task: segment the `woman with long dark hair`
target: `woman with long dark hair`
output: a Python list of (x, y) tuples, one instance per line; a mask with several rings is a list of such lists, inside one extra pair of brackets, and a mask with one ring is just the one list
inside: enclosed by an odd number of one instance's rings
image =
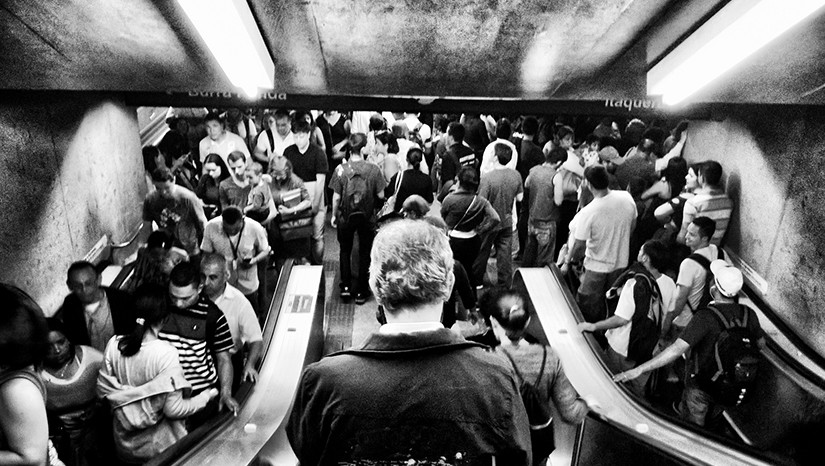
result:
[(169, 311), (169, 306), (166, 288), (156, 285), (143, 285), (136, 290), (133, 301), (137, 317), (134, 331), (129, 335), (113, 337), (109, 342), (104, 353), (104, 363), (97, 382), (97, 395), (108, 401), (113, 413), (113, 429), (117, 455), (123, 461), (133, 463), (143, 463), (169, 447), (187, 434), (183, 419), (204, 408), (208, 402), (218, 394), (216, 389), (207, 390), (191, 398), (186, 398), (183, 393), (191, 390), (191, 384), (186, 380), (175, 348), (167, 342), (157, 338)]
[(219, 184), (230, 176), (228, 169), (222, 158), (217, 154), (208, 154), (203, 163), (203, 172), (199, 182), (195, 190), (195, 194), (204, 202), (204, 208), (207, 218), (213, 218), (220, 214), (221, 209)]
[(385, 190), (385, 199), (390, 199), (391, 196), (395, 195), (394, 212), (400, 212), (405, 200), (412, 195), (419, 195), (431, 205), (434, 200), (431, 181), (430, 177), (420, 171), (420, 165), (423, 159), (423, 151), (417, 147), (413, 147), (407, 153), (407, 157), (408, 169), (397, 173), (391, 178)]

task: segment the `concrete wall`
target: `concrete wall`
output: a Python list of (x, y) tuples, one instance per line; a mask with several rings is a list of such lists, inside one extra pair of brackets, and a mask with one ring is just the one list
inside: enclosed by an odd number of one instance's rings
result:
[(90, 95), (68, 95), (64, 93), (38, 97), (6, 95), (0, 101), (0, 201), (2, 208), (0, 227), (0, 281), (12, 283), (29, 292), (39, 302), (48, 316), (55, 312), (66, 293), (65, 271), (70, 263), (83, 257), (104, 234), (117, 241), (124, 240), (140, 221), (140, 206), (146, 190), (135, 111), (115, 98)]
[(811, 111), (806, 113), (794, 109), (770, 108), (752, 112), (728, 113), (723, 121), (691, 121), (684, 156), (690, 162), (711, 159), (719, 161), (724, 169), (728, 190), (736, 206), (725, 244), (735, 252), (767, 282), (767, 292), (762, 298), (804, 339), (821, 354), (825, 354), (825, 270), (825, 171), (825, 119)]

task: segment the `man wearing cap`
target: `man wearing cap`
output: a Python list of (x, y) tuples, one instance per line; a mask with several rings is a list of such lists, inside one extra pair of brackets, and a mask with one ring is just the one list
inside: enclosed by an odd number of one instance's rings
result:
[[(721, 409), (711, 395), (699, 386), (696, 374), (705, 372), (716, 365), (713, 354), (716, 343), (723, 329), (719, 321), (707, 307), (698, 310), (678, 339), (648, 362), (628, 371), (614, 375), (614, 381), (625, 382), (632, 380), (647, 372), (660, 368), (674, 361), (690, 349), (691, 353), (691, 367), (695, 369), (686, 381), (678, 411), (682, 418), (701, 426), (721, 413)], [(743, 284), (743, 277), (740, 271), (723, 260), (716, 260), (711, 263), (711, 271), (714, 275), (714, 283), (711, 287), (712, 306), (722, 313), (729, 322), (735, 319), (743, 321), (743, 313), (747, 311), (747, 328), (753, 336), (763, 334), (757, 317), (753, 310), (745, 306), (740, 306), (737, 298)], [(758, 343), (762, 347), (761, 336)]]

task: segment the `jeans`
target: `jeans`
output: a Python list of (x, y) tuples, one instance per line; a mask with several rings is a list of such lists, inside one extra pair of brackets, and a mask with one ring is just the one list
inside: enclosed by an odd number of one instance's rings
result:
[(338, 225), (337, 234), (340, 247), (340, 271), (341, 286), (352, 286), (352, 266), (351, 259), (355, 233), (358, 233), (359, 240), (358, 263), (358, 279), (354, 289), (355, 293), (369, 294), (368, 274), (370, 262), (370, 253), (375, 233), (375, 225), (367, 219), (362, 217), (355, 217), (346, 222), (342, 222)]
[[(617, 352), (613, 348), (608, 345), (604, 352), (604, 362), (614, 375), (634, 368), (639, 365), (633, 361), (628, 359)], [(634, 393), (640, 397), (645, 397), (645, 389), (652, 372), (646, 372), (638, 377), (625, 383), (625, 385)]]
[(585, 269), (581, 279), (581, 283), (577, 292), (577, 302), (584, 317), (587, 322), (595, 323), (606, 318), (606, 312), (605, 293), (621, 273), (624, 269), (619, 269), (606, 273), (593, 271)]
[(324, 232), (326, 217), (326, 211), (324, 206), (322, 205), (317, 213), (313, 215), (313, 222), (312, 249), (312, 262), (316, 265), (322, 265), (324, 256)]
[(550, 265), (554, 263), (554, 255), (556, 232), (556, 221), (535, 221), (528, 225), (526, 245), (524, 247), (522, 265), (524, 267), (542, 267)]
[(488, 261), (492, 246), (496, 246), (497, 284), (500, 286), (510, 287), (512, 283), (512, 241), (513, 231), (511, 226), (506, 226), (495, 229), (484, 236), (481, 242), (479, 253), (474, 262), (473, 267), (473, 284), (476, 286), (482, 285), (486, 271)]

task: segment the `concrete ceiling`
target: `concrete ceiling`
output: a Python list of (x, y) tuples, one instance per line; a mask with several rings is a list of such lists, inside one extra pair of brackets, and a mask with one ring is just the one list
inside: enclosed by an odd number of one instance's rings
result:
[[(249, 0), (249, 4), (276, 65), (276, 91), (295, 94), (330, 95), (496, 97), (536, 99), (572, 99), (639, 98), (645, 96), (645, 71), (723, 4), (725, 0), (444, 0)], [(140, 92), (235, 91), (175, 1), (39, 0), (1, 0), (0, 5), (0, 89), (133, 91)], [(724, 76), (723, 82), (702, 93), (701, 100), (712, 102), (825, 103), (825, 91), (810, 91), (825, 82), (825, 15), (821, 13)]]

